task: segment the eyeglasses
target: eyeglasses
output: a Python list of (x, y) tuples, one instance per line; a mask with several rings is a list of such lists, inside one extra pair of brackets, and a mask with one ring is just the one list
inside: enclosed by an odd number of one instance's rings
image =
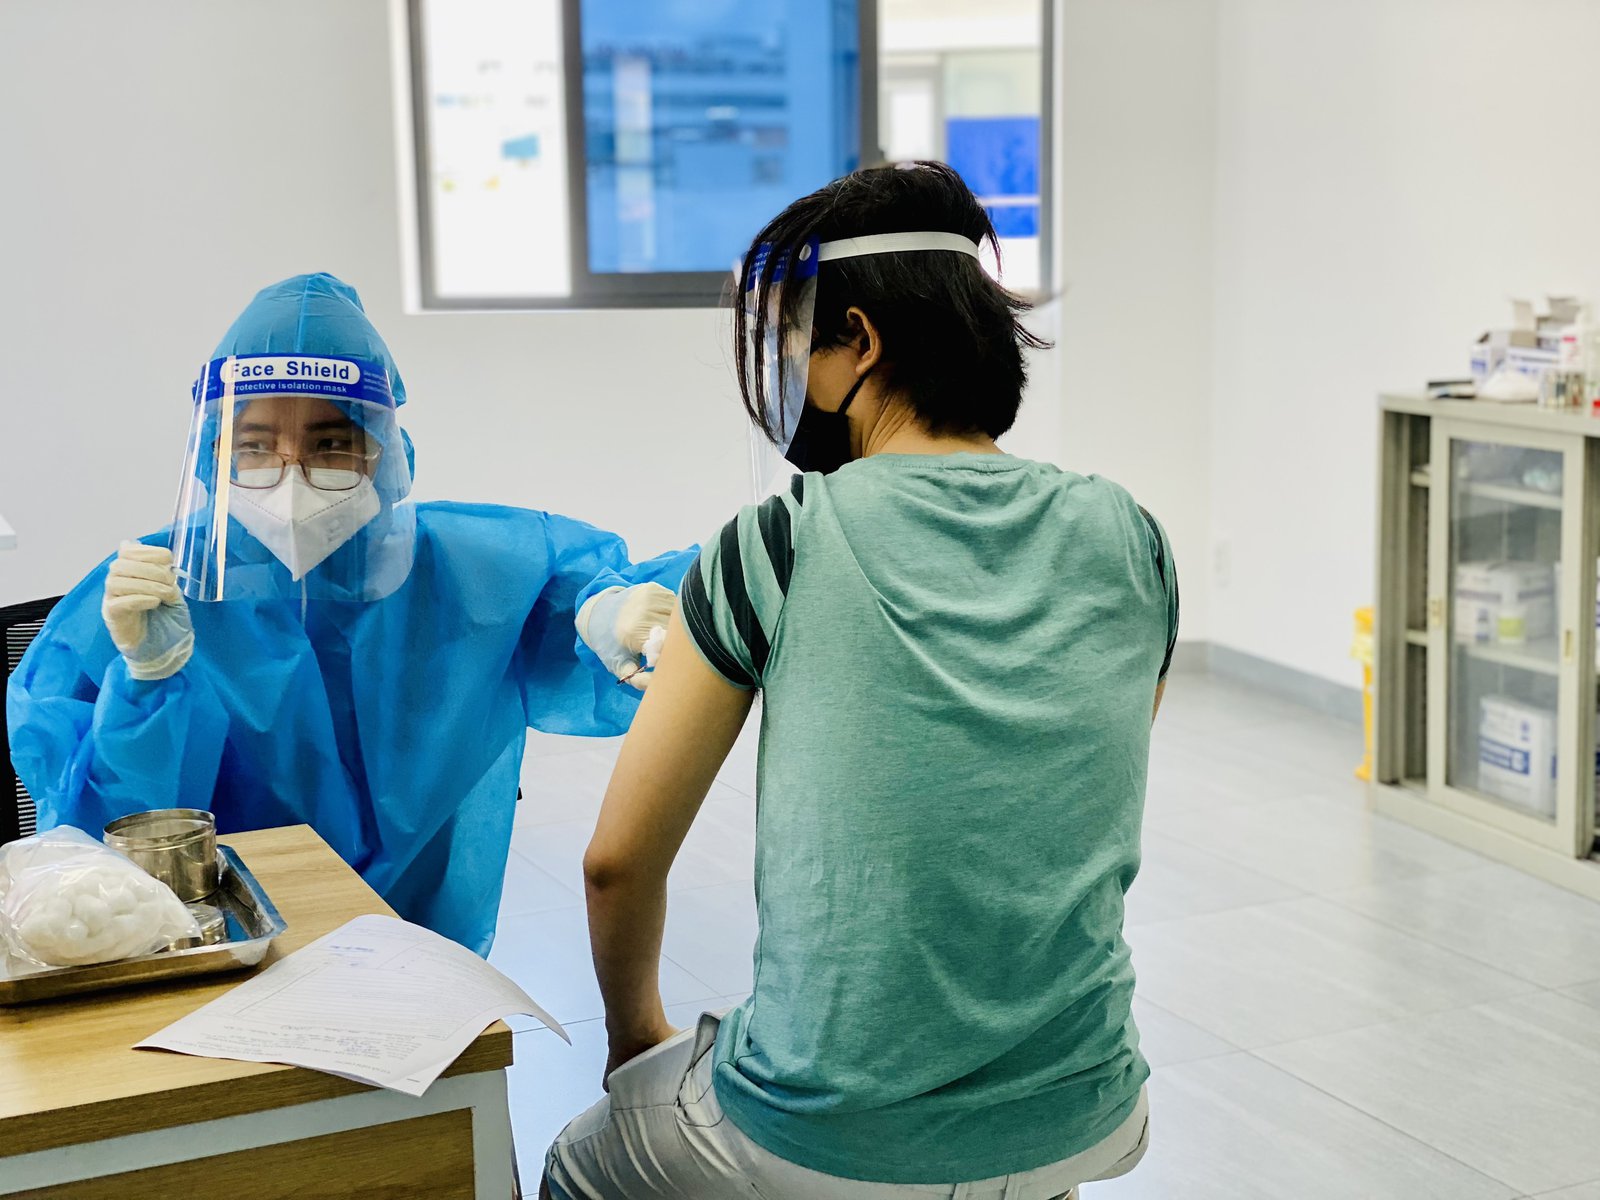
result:
[(325, 491), (344, 491), (356, 488), (368, 474), (369, 465), (379, 457), (379, 453), (363, 454), (339, 451), (319, 451), (297, 458), (271, 451), (248, 449), (234, 455), (231, 475), (234, 485), (248, 489), (271, 489), (282, 482), (291, 463), (298, 466), (305, 481), (314, 489)]

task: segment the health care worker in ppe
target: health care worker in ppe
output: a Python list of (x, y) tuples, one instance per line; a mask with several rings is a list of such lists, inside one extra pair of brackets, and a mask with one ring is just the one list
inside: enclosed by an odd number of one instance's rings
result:
[(404, 917), (485, 954), (492, 943), (527, 729), (606, 737), (626, 730), (647, 677), (636, 674), (643, 640), (667, 619), (690, 552), (632, 564), (621, 538), (560, 515), (480, 504), (411, 501), (412, 449), (395, 416), (406, 392), (388, 351), (351, 288), (328, 274), (295, 277), (262, 290), (226, 334), (195, 384), (192, 429), (173, 529), (125, 545), (60, 602), (11, 679), (6, 701), (13, 764), (39, 806), (41, 828), (70, 823), (93, 833), (131, 811), (178, 806), (212, 809), (223, 832), (307, 822)]

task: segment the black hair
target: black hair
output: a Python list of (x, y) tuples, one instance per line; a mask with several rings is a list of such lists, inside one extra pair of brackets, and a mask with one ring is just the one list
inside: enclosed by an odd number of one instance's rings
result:
[[(819, 265), (811, 331), (799, 330), (801, 288), (782, 286), (782, 279), (793, 277), (811, 243), (879, 234), (933, 231), (955, 233), (999, 252), (998, 239), (988, 215), (958, 174), (944, 163), (920, 161), (858, 170), (789, 205), (757, 234), (741, 266), (735, 308), (735, 350), (743, 402), (750, 419), (776, 442), (780, 433), (768, 416), (767, 359), (788, 338), (810, 336), (813, 350), (849, 344), (852, 335), (847, 313), (854, 306), (867, 313), (883, 339), (882, 359), (875, 370), (886, 393), (909, 406), (918, 422), (931, 434), (980, 432), (996, 438), (1013, 426), (1027, 379), (1022, 350), (1050, 345), (1019, 324), (1032, 303), (995, 283), (972, 256), (948, 251), (903, 251), (838, 259)], [(786, 381), (780, 373), (777, 410), (782, 413)], [(769, 311), (774, 287), (779, 295), (777, 312)]]

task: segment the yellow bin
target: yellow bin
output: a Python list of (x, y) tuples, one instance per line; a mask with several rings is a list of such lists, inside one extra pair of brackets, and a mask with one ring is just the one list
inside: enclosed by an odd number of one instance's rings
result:
[(1363, 703), (1364, 757), (1355, 771), (1356, 777), (1364, 781), (1370, 781), (1373, 773), (1373, 635), (1374, 611), (1370, 606), (1357, 609), (1354, 614), (1354, 633), (1350, 654), (1363, 665)]

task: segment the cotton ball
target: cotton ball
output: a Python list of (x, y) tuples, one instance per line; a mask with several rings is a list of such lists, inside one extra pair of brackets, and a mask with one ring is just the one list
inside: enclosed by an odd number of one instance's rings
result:
[(85, 960), (83, 956), (89, 937), (88, 927), (80, 919), (73, 917), (64, 922), (45, 922), (36, 924), (25, 920), (21, 928), (24, 940), (24, 947), (34, 958), (51, 965), (77, 965)]
[(107, 887), (104, 898), (110, 913), (116, 916), (122, 916), (132, 913), (136, 910), (138, 901), (134, 891), (124, 882), (120, 881)]
[(98, 961), (111, 961), (127, 957), (138, 952), (143, 947), (137, 942), (131, 942), (125, 931), (119, 926), (115, 918), (103, 928), (91, 944), (91, 948)]
[(119, 945), (135, 948), (124, 952), (126, 954), (132, 953), (143, 946), (148, 935), (149, 924), (135, 914), (124, 914), (113, 917), (112, 922)]
[(47, 946), (56, 944), (61, 937), (66, 922), (65, 918), (57, 919), (44, 909), (40, 908), (29, 911), (17, 924), (17, 933), (24, 942), (31, 945)]
[(660, 656), (665, 643), (667, 631), (665, 627), (658, 626), (651, 629), (643, 644), (643, 656), (647, 665), (653, 668)]
[(112, 911), (104, 898), (97, 892), (86, 892), (73, 898), (73, 914), (82, 920), (91, 931), (105, 927), (112, 915)]
[(138, 904), (159, 904), (175, 899), (165, 885), (148, 875), (141, 872), (136, 875), (131, 875), (126, 882), (135, 899)]
[(30, 910), (44, 914), (53, 925), (62, 926), (72, 917), (72, 904), (69, 898), (59, 894), (51, 894), (30, 900)]
[(113, 949), (116, 940), (114, 929), (107, 925), (89, 927), (87, 934), (79, 946), (73, 948), (75, 955), (84, 961), (101, 958)]

